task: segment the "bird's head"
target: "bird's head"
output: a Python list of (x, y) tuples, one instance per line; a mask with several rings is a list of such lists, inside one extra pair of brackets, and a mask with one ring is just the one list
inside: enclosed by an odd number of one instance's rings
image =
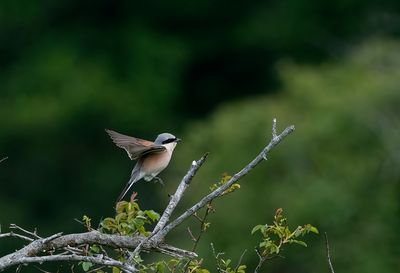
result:
[(177, 138), (173, 135), (169, 133), (161, 133), (163, 134), (159, 134), (154, 142), (155, 144), (160, 145), (166, 145), (170, 144), (174, 147), (176, 146), (177, 142), (182, 141), (178, 138)]

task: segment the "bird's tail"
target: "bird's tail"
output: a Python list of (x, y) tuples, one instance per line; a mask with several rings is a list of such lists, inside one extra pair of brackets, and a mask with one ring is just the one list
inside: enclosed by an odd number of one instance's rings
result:
[(117, 203), (121, 201), (127, 193), (131, 187), (134, 183), (141, 179), (140, 174), (140, 168), (137, 168), (135, 167), (132, 172), (131, 175), (130, 179), (121, 193), (117, 199), (116, 202)]

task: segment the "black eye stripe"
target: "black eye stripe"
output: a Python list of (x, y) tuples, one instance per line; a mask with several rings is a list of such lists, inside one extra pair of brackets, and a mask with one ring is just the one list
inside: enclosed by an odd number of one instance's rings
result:
[(161, 143), (164, 144), (170, 143), (176, 141), (176, 138), (172, 138), (165, 140)]

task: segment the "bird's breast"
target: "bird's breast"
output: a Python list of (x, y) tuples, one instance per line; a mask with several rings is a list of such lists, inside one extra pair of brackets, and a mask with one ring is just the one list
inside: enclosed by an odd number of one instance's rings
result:
[(172, 153), (167, 150), (163, 152), (151, 154), (144, 158), (142, 165), (142, 170), (147, 173), (158, 173), (168, 166), (171, 156)]

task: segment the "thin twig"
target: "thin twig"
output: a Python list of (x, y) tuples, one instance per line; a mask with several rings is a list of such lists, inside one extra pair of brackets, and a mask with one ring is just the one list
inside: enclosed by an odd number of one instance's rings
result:
[(324, 231), (325, 238), (326, 250), (327, 260), (331, 273), (335, 273), (331, 260), (330, 255), (330, 249), (328, 239), (327, 233), (325, 232)]
[(259, 260), (259, 261), (254, 271), (254, 273), (257, 273), (261, 268), (264, 263), (268, 258), (268, 256), (263, 256), (259, 253), (258, 249), (255, 249), (256, 252), (258, 256)]
[(36, 269), (44, 273), (52, 273), (48, 271), (46, 271), (37, 266), (34, 266)]
[(12, 232), (9, 232), (7, 233), (0, 234), (0, 240), (1, 238), (10, 237), (16, 237), (21, 239), (26, 240), (31, 242), (35, 240), (26, 236), (22, 235)]
[(213, 255), (216, 261), (217, 268), (218, 272), (223, 272), (222, 268), (221, 267), (219, 259), (219, 256), (225, 254), (220, 252), (218, 254), (216, 253), (213, 243), (210, 244), (212, 251)]
[(196, 239), (195, 237), (194, 244), (192, 250), (192, 252), (195, 252), (196, 249), (199, 241), (200, 241), (201, 237), (203, 234), (205, 230), (205, 222), (209, 214), (212, 209), (211, 205), (212, 203), (212, 201), (210, 201), (210, 202), (207, 206), (205, 213), (202, 219), (200, 217), (200, 230), (198, 235)]
[(57, 233), (46, 238), (41, 239), (43, 244), (47, 244), (48, 242), (52, 241), (57, 238), (61, 237), (63, 233), (62, 232), (58, 232), (60, 233)]
[(31, 236), (37, 239), (42, 239), (42, 237), (38, 236), (36, 232), (35, 230), (35, 232), (31, 232), (15, 224), (10, 224), (10, 229), (14, 229), (19, 230), (22, 232), (26, 233), (26, 234)]
[(190, 228), (191, 227), (187, 227), (187, 230), (192, 241), (196, 241), (196, 238), (193, 234)]
[(0, 159), (0, 163), (8, 159), (8, 157), (3, 157), (5, 158)]
[(68, 250), (66, 251), (70, 252), (74, 254), (86, 254), (86, 251), (83, 250), (78, 248), (68, 246), (63, 249)]
[(97, 271), (102, 269), (106, 267), (107, 266), (101, 266), (96, 268), (95, 268), (86, 272), (86, 273), (97, 272)]
[(234, 272), (238, 272), (236, 271), (238, 270), (240, 266), (244, 256), (247, 251), (247, 249), (245, 249), (241, 255), (239, 259), (236, 267), (235, 268)]
[(196, 212), (193, 214), (193, 218), (194, 216), (201, 224), (202, 220), (199, 216), (198, 216)]
[(230, 178), (226, 183), (222, 185), (206, 196), (197, 203), (187, 210), (173, 221), (167, 225), (164, 229), (160, 230), (157, 234), (158, 238), (163, 238), (173, 229), (208, 203), (218, 197), (227, 189), (233, 184), (239, 180), (248, 173), (265, 158), (267, 154), (285, 138), (295, 130), (295, 128), (293, 125), (286, 128), (281, 134), (276, 136), (271, 139), (269, 143), (262, 151), (259, 155), (240, 171)]

